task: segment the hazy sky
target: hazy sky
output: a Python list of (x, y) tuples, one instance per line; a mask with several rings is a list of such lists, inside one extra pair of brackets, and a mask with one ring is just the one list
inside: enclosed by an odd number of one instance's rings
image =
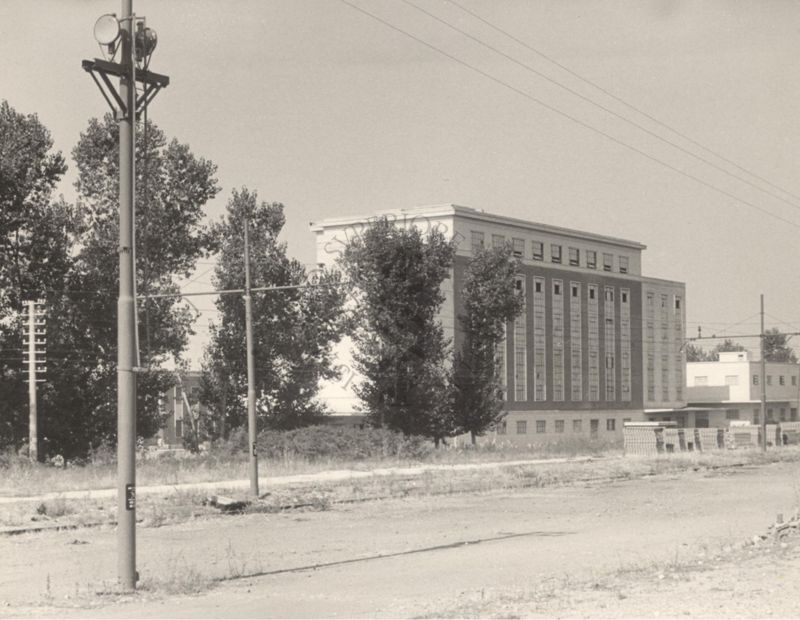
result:
[[(134, 0), (134, 8), (160, 36), (150, 69), (170, 76), (171, 84), (153, 102), (149, 117), (200, 155), (215, 161), (223, 191), (207, 212), (212, 219), (219, 216), (232, 188), (246, 185), (266, 200), (284, 202), (287, 215), (285, 235), (291, 253), (306, 263), (315, 260), (309, 220), (449, 201), (501, 214), (636, 240), (647, 245), (642, 264), (645, 275), (686, 281), (689, 332), (720, 333), (730, 323), (729, 334), (758, 332), (759, 293), (765, 293), (768, 324), (800, 332), (797, 244), (800, 221), (800, 186), (795, 175), (800, 139), (800, 3), (784, 0), (669, 1), (457, 0), (486, 20), (679, 131), (798, 197), (769, 188), (792, 205), (748, 186), (626, 124), (410, 6), (412, 2), (507, 55), (693, 151), (713, 157), (597, 91), (444, 0), (347, 0), (488, 74), (480, 74), (336, 0)], [(0, 96), (22, 113), (36, 112), (52, 133), (56, 146), (68, 156), (90, 117), (105, 114), (107, 105), (79, 61), (100, 55), (91, 30), (99, 14), (120, 11), (120, 2), (108, 0), (1, 0), (0, 5)], [(530, 96), (730, 194), (725, 196), (532, 101)], [(71, 198), (72, 168), (61, 190)], [(762, 183), (715, 159), (738, 177)], [(208, 287), (208, 273), (193, 286)], [(202, 309), (212, 307), (210, 299), (195, 303)]]

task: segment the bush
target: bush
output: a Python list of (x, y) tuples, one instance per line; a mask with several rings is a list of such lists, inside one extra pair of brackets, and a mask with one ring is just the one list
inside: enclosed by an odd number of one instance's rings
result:
[(326, 459), (355, 460), (380, 459), (386, 457), (409, 459), (421, 459), (427, 457), (434, 448), (426, 438), (414, 436), (405, 436), (401, 433), (388, 430), (369, 428), (364, 429), (318, 425), (287, 431), (263, 431), (258, 438), (258, 452), (272, 459), (289, 459), (301, 457), (312, 461)]

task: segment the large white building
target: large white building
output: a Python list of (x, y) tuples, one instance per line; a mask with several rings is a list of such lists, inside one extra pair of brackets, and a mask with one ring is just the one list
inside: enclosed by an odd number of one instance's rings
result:
[[(685, 319), (685, 284), (642, 275), (641, 256), (646, 246), (638, 242), (487, 213), (472, 208), (448, 204), (383, 212), (367, 217), (342, 217), (311, 224), (311, 229), (317, 236), (317, 262), (331, 267), (352, 237), (360, 235), (375, 217), (385, 215), (399, 226), (439, 231), (458, 245), (451, 277), (442, 284), (446, 299), (438, 318), (457, 349), (463, 340), (457, 320), (463, 276), (473, 254), (485, 246), (509, 245), (520, 262), (517, 287), (527, 301), (522, 315), (507, 327), (502, 357), (507, 416), (501, 430), (508, 438), (525, 441), (579, 434), (591, 437), (620, 437), (624, 421), (645, 419), (650, 411), (669, 412), (685, 408), (685, 360), (683, 354)], [(347, 340), (337, 352), (343, 374), (341, 381), (323, 386), (321, 396), (331, 410), (343, 414), (352, 413), (358, 405), (351, 387), (360, 379), (353, 369)]]

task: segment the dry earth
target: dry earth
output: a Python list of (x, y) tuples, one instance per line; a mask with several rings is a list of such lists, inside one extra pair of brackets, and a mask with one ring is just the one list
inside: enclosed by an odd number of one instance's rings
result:
[(794, 537), (783, 544), (740, 547), (739, 543), (765, 532), (777, 513), (792, 514), (800, 498), (800, 463), (778, 464), (658, 476), (625, 482), (399, 499), (338, 506), (326, 511), (221, 517), (139, 530), (138, 564), (145, 588), (133, 597), (95, 595), (115, 574), (115, 533), (109, 529), (41, 533), (0, 539), (0, 586), (1, 614), (13, 616), (102, 617), (510, 617), (514, 616), (573, 617), (800, 617), (800, 559)]

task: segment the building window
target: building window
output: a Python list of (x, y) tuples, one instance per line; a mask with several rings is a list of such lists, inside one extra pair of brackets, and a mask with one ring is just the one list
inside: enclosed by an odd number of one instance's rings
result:
[(758, 425), (760, 422), (760, 412), (758, 408), (754, 408), (753, 413), (753, 424)]
[(629, 260), (627, 256), (621, 256), (617, 259), (619, 260), (619, 273), (628, 273), (629, 267)]
[(599, 306), (597, 298), (597, 286), (590, 284), (588, 289), (589, 293), (589, 298), (587, 306), (588, 336), (587, 341), (588, 363), (588, 400), (595, 402), (600, 400), (600, 369), (599, 347), (600, 337), (599, 314)]
[(513, 255), (518, 258), (523, 258), (524, 254), (524, 248), (525, 244), (524, 239), (516, 238), (512, 238), (512, 245)]
[(527, 422), (525, 421), (517, 421), (516, 426), (517, 434), (527, 434)]
[(501, 435), (505, 435), (507, 432), (507, 422), (504, 420), (498, 424), (497, 429), (497, 434)]
[(752, 376), (752, 381), (753, 385), (759, 385), (759, 375), (756, 374)]
[(768, 408), (767, 411), (767, 423), (773, 423), (773, 412), (772, 408)]
[(727, 409), (726, 412), (726, 420), (738, 420), (739, 418), (739, 410), (737, 409)]
[(471, 247), (473, 255), (477, 255), (484, 247), (484, 241), (485, 237), (483, 232), (471, 231)]
[(537, 434), (541, 434), (546, 432), (546, 421), (544, 420), (537, 420), (536, 423), (536, 432)]
[(182, 431), (183, 429), (183, 424), (182, 420), (175, 420), (175, 434), (176, 438), (181, 438), (183, 435)]
[(492, 234), (492, 248), (500, 248), (504, 247), (506, 243), (504, 235)]
[(562, 294), (562, 280), (553, 280), (553, 294), (551, 302), (552, 310), (552, 348), (553, 400), (561, 402), (565, 399), (564, 381), (565, 377), (564, 361), (565, 331), (564, 302)]
[(609, 253), (603, 253), (603, 270), (608, 272), (612, 271), (613, 267), (613, 255)]
[(781, 386), (785, 385), (785, 377), (781, 375), (780, 377), (779, 375), (779, 385), (781, 385)]
[(616, 367), (615, 351), (616, 333), (614, 321), (615, 306), (614, 301), (614, 291), (613, 287), (605, 287), (604, 292), (605, 299), (604, 308), (605, 324), (604, 329), (605, 355), (605, 401), (613, 401), (617, 400), (615, 367)]
[(572, 429), (574, 433), (581, 433), (582, 431), (582, 420), (578, 419), (574, 419), (576, 420), (573, 420)]
[(792, 377), (791, 375), (791, 385), (793, 386), (797, 386), (797, 376), (793, 375)]
[(681, 308), (681, 299), (679, 296), (675, 296), (675, 310), (680, 310)]
[(599, 419), (590, 419), (590, 438), (597, 438), (599, 429)]
[(624, 290), (622, 292), (622, 303), (624, 304), (628, 303), (628, 292)]
[(738, 385), (738, 375), (726, 375), (725, 378), (725, 385), (728, 386), (734, 386)]
[(767, 385), (770, 386), (772, 385), (772, 377), (771, 375), (767, 375), (766, 379), (767, 381)]
[(539, 260), (539, 261), (543, 260), (544, 244), (538, 241), (532, 241), (532, 256), (534, 260)]
[(597, 255), (596, 251), (586, 251), (586, 267), (590, 269), (596, 269), (597, 265)]
[(546, 401), (546, 351), (547, 347), (546, 310), (546, 298), (544, 290), (544, 278), (534, 277), (533, 314), (532, 320), (533, 340), (533, 355), (534, 401)]
[(583, 381), (582, 362), (583, 343), (582, 342), (582, 303), (580, 293), (580, 284), (572, 281), (571, 286), (572, 296), (569, 309), (570, 315), (570, 332), (569, 343), (571, 351), (571, 378), (570, 382), (571, 388), (571, 400), (577, 402), (583, 400), (582, 381)]
[(797, 421), (798, 419), (798, 409), (796, 408), (790, 408), (790, 420), (793, 421)]
[[(514, 339), (514, 356), (513, 360), (514, 366), (513, 370), (514, 380), (514, 400), (518, 402), (524, 402), (528, 400), (527, 385), (527, 332), (526, 327), (527, 319), (525, 309), (528, 304), (523, 301), (522, 311), (520, 315), (514, 319), (513, 327)], [(516, 290), (524, 301), (526, 298), (525, 279), (521, 277), (516, 280)]]
[(577, 248), (570, 247), (568, 251), (569, 253), (569, 264), (572, 266), (580, 266), (580, 250)]
[(562, 249), (561, 245), (555, 244), (551, 244), (551, 262), (560, 264), (562, 261)]
[(781, 422), (785, 422), (786, 420), (786, 412), (785, 408), (780, 408), (779, 417), (780, 415), (780, 420)]
[(564, 420), (555, 420), (555, 432), (558, 433), (564, 433), (565, 428), (565, 424)]
[(613, 418), (609, 418), (606, 420), (607, 424), (607, 431), (615, 431), (615, 426), (616, 420)]

